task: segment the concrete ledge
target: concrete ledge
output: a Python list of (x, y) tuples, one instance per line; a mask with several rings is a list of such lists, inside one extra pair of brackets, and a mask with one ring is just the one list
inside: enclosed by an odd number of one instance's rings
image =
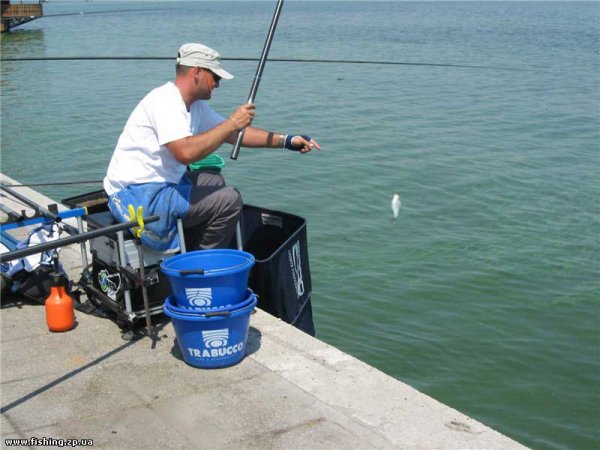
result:
[[(185, 365), (177, 346), (173, 327), (166, 319), (158, 323), (155, 343), (148, 338), (133, 342), (122, 341), (116, 324), (77, 312), (77, 327), (66, 333), (51, 333), (46, 329), (44, 307), (17, 302), (3, 305), (1, 317), (1, 439), (34, 437), (93, 439), (95, 448), (258, 448), (364, 449), (376, 448), (521, 449), (522, 445), (338, 350), (313, 338), (259, 310), (251, 318), (247, 357), (238, 365), (226, 369), (202, 370)], [(61, 259), (74, 279), (80, 269), (79, 245), (61, 250)], [(20, 192), (46, 207), (52, 201), (27, 188), (18, 188)], [(13, 180), (2, 175), (1, 181), (13, 184)]]

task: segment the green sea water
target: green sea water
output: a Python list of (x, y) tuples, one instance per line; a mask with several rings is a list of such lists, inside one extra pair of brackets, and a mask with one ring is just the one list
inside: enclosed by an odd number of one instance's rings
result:
[[(362, 65), (268, 62), (257, 98), (257, 126), (284, 132), (313, 134), (324, 150), (305, 155), (277, 150), (243, 150), (236, 162), (228, 160), (230, 145), (218, 150), (228, 161), (224, 171), (229, 183), (238, 187), (248, 203), (301, 215), (307, 219), (315, 321), (318, 337), (532, 448), (593, 449), (600, 447), (600, 307), (600, 2), (321, 2), (288, 1), (284, 7), (270, 57), (398, 61), (417, 65)], [(173, 77), (174, 62), (161, 60), (15, 61), (1, 63), (1, 171), (23, 183), (102, 179), (118, 136), (131, 110), (146, 92)], [(174, 56), (181, 43), (199, 41), (218, 49), (224, 57), (259, 57), (275, 2), (238, 2), (49, 2), (44, 5), (46, 16), (1, 36), (2, 58), (76, 56)], [(257, 62), (225, 61), (224, 66), (237, 77), (221, 84), (211, 103), (225, 116), (246, 100)], [(57, 199), (100, 188), (100, 184), (39, 187), (43, 193)], [(395, 192), (403, 199), (398, 220), (392, 224), (390, 202)], [(422, 64), (470, 65), (490, 68), (443, 67)], [(96, 11), (133, 10), (119, 13), (89, 14)]]

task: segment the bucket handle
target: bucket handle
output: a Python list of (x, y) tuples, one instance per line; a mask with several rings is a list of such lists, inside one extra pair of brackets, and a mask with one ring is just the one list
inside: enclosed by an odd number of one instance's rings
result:
[(182, 316), (202, 316), (206, 318), (217, 317), (227, 317), (231, 315), (231, 311), (209, 311), (197, 313), (194, 313), (190, 311), (191, 312), (178, 312), (176, 313)]
[(232, 311), (215, 311), (211, 312), (208, 312), (204, 313), (204, 316), (208, 318), (211, 317), (225, 316), (224, 317), (230, 316), (231, 312)]
[(188, 270), (181, 270), (178, 272), (182, 275), (189, 275), (196, 274), (203, 275), (205, 274), (205, 270), (203, 269), (192, 269)]
[(171, 269), (180, 273), (180, 275), (192, 275), (196, 274), (203, 275), (209, 273), (213, 273), (234, 270), (245, 266), (249, 263), (246, 260), (245, 262), (236, 266), (224, 268), (211, 269), (207, 270), (203, 269), (189, 269), (185, 270)]

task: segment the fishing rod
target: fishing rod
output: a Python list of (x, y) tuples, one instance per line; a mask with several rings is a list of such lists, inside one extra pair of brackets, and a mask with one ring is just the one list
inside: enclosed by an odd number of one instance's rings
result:
[[(18, 223), (22, 222), (25, 220), (25, 216), (22, 214), (17, 214), (16, 212), (2, 204), (0, 204), (0, 212), (2, 212), (11, 220)], [(0, 220), (0, 223), (4, 221)]]
[[(40, 217), (50, 220), (56, 223), (60, 223), (63, 219), (58, 211), (56, 205), (48, 206), (50, 207), (54, 206), (56, 210), (45, 209), (25, 196), (17, 192), (4, 183), (0, 183), (0, 189), (8, 194), (26, 206), (32, 209), (34, 213), (31, 218)], [(63, 222), (63, 227), (68, 233), (74, 234), (80, 232), (75, 227)], [(24, 221), (29, 218), (23, 210), (21, 215)]]
[(5, 191), (19, 201), (30, 207), (34, 210), (36, 215), (40, 215), (49, 219), (57, 223), (61, 222), (62, 218), (56, 213), (46, 209), (38, 205), (34, 202), (10, 188), (3, 183), (0, 183), (0, 188)]
[[(23, 258), (35, 254), (72, 244), (78, 243), (98, 237), (112, 234), (120, 231), (139, 226), (138, 219), (121, 223), (75, 235), (53, 241), (47, 242), (2, 254), (0, 256), (0, 262), (4, 262)], [(143, 219), (146, 224), (155, 222), (159, 220), (159, 216), (154, 215)]]
[[(409, 62), (382, 60), (352, 60), (330, 59), (312, 59), (284, 58), (268, 58), (269, 62), (307, 63), (330, 64), (373, 65), (415, 66), (445, 67), (496, 70), (518, 71), (535, 70), (509, 67), (440, 63), (416, 62)], [(41, 61), (128, 61), (143, 61), (170, 60), (174, 57), (153, 56), (57, 56), (55, 57), (38, 57), (0, 58), (0, 62), (18, 62)], [(238, 57), (222, 57), (221, 60), (226, 61), (236, 61), (247, 62), (260, 61), (260, 58)]]
[[(251, 89), (247, 103), (249, 104), (253, 104), (255, 99), (258, 88), (268, 54), (280, 14), (281, 10), (283, 6), (284, 0), (278, 0), (278, 1), (265, 42)], [(238, 131), (238, 136), (231, 153), (230, 158), (234, 160), (237, 159), (245, 131), (245, 128)]]

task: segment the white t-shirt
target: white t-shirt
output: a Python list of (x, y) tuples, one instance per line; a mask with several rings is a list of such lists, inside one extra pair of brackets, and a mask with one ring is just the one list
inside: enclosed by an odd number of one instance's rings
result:
[(104, 188), (109, 196), (133, 184), (157, 182), (179, 183), (186, 170), (186, 166), (178, 162), (164, 144), (206, 131), (226, 120), (209, 106), (206, 101), (200, 100), (193, 103), (188, 111), (178, 88), (172, 81), (153, 90), (144, 97), (131, 114), (119, 139), (111, 159), (104, 182)]

